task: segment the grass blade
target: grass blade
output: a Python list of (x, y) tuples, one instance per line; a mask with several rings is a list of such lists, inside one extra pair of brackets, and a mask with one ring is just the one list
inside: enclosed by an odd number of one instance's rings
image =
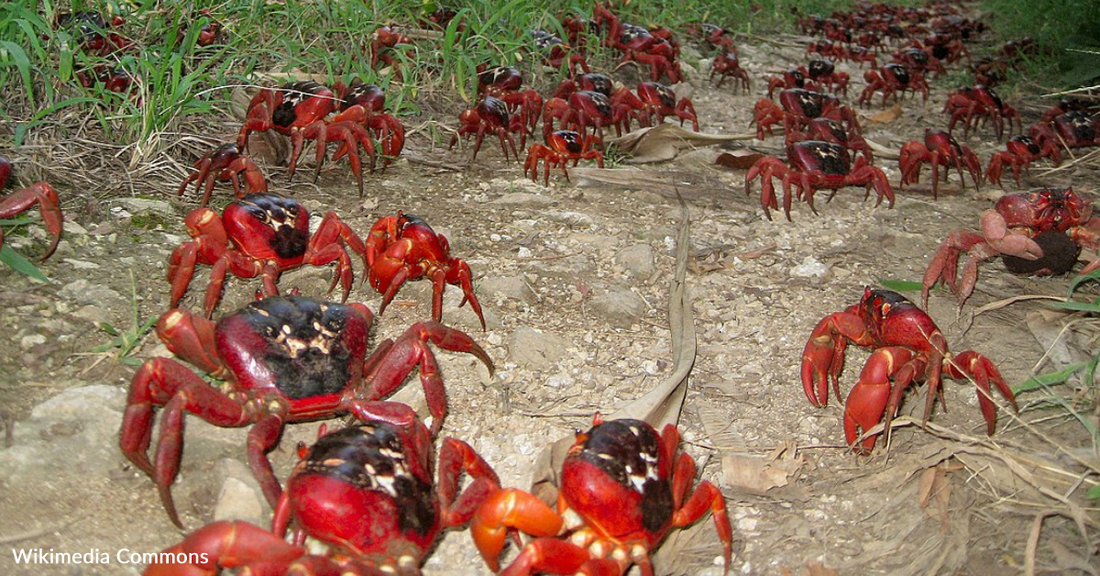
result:
[(43, 283), (50, 283), (49, 278), (42, 273), (36, 266), (9, 246), (6, 243), (0, 250), (0, 261), (17, 271), (31, 278)]

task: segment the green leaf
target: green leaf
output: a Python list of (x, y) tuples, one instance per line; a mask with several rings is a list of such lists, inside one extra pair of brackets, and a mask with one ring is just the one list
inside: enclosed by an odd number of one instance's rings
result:
[(1086, 493), (1085, 496), (1087, 499), (1094, 500), (1100, 499), (1100, 484), (1092, 486)]
[(923, 284), (920, 282), (911, 281), (893, 280), (877, 279), (878, 283), (883, 287), (898, 292), (920, 292), (923, 288)]
[(50, 283), (49, 278), (42, 273), (36, 266), (5, 243), (0, 250), (0, 262), (2, 262), (18, 272), (43, 283)]
[(1053, 302), (1049, 303), (1049, 307), (1076, 311), (1091, 312), (1100, 312), (1100, 305), (1094, 303), (1071, 301), (1063, 301), (1059, 302)]
[(25, 92), (29, 100), (33, 103), (34, 86), (31, 77), (31, 63), (27, 54), (21, 46), (11, 41), (0, 41), (0, 46), (5, 49), (17, 68), (23, 81)]
[(1014, 394), (1030, 391), (1056, 384), (1063, 383), (1080, 370), (1088, 368), (1090, 363), (1095, 366), (1095, 360), (1087, 362), (1082, 362), (1071, 365), (1064, 369), (1056, 372), (1038, 375), (1027, 380), (1016, 387), (1013, 391)]

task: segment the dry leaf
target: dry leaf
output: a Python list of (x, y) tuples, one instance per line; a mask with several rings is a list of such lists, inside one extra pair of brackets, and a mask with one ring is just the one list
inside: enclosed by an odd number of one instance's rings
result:
[(721, 457), (723, 485), (749, 493), (761, 495), (774, 488), (786, 486), (803, 464), (803, 459), (799, 457), (775, 459), (770, 461), (764, 458), (726, 454)]
[(895, 121), (899, 116), (900, 118), (902, 108), (900, 102), (894, 104), (891, 108), (885, 109), (875, 114), (868, 116), (867, 119), (873, 123), (889, 123)]
[(741, 140), (752, 140), (755, 134), (725, 135), (694, 132), (672, 123), (662, 123), (654, 127), (643, 128), (613, 139), (605, 140), (608, 145), (615, 145), (623, 152), (632, 155), (627, 162), (633, 164), (666, 161), (675, 158), (680, 149), (705, 146)]
[(735, 169), (747, 170), (761, 158), (766, 155), (760, 153), (745, 149), (724, 152), (719, 154), (715, 161), (717, 165)]
[(923, 508), (927, 506), (934, 487), (937, 472), (937, 468), (926, 468), (921, 472), (918, 484), (919, 488), (918, 492), (920, 505)]

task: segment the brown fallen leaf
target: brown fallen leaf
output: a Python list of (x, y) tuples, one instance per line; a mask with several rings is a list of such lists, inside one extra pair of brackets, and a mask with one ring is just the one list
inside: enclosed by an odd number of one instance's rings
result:
[(761, 158), (766, 155), (746, 149), (741, 149), (728, 152), (719, 153), (715, 161), (716, 164), (722, 166), (735, 169), (747, 170)]
[(785, 487), (803, 465), (803, 459), (799, 456), (779, 458), (770, 460), (766, 458), (725, 454), (721, 459), (723, 483), (727, 486), (753, 494), (762, 495), (774, 488)]
[(680, 149), (707, 146), (728, 142), (753, 139), (755, 134), (739, 134), (731, 135), (694, 132), (671, 123), (666, 122), (653, 127), (639, 129), (617, 138), (605, 140), (608, 145), (615, 145), (623, 152), (631, 156), (626, 162), (632, 164), (666, 161), (675, 158)]
[(894, 121), (900, 117), (902, 108), (900, 102), (894, 104), (891, 108), (885, 109), (875, 114), (868, 116), (867, 119), (873, 123), (889, 123)]

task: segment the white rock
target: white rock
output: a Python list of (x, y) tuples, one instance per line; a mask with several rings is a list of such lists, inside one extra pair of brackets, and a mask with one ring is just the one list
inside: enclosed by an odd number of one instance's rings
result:
[(790, 274), (795, 277), (808, 278), (814, 277), (823, 278), (827, 277), (831, 271), (829, 266), (817, 260), (811, 256), (807, 256), (802, 263), (791, 269)]

